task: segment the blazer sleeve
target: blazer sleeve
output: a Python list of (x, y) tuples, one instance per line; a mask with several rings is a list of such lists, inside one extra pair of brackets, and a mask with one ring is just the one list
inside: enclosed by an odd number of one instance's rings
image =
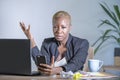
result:
[(36, 46), (32, 48), (31, 53), (32, 57), (36, 64), (37, 64), (37, 61), (36, 56), (41, 54), (38, 47)]
[(37, 62), (36, 56), (38, 55), (42, 55), (46, 56), (47, 61), (46, 59), (48, 65), (49, 63), (50, 65), (50, 55), (48, 51), (49, 51), (49, 46), (46, 40), (45, 38), (42, 44), (41, 49), (40, 51), (39, 49), (36, 45), (33, 49), (32, 47), (32, 56), (36, 64)]
[(65, 65), (61, 67), (63, 67), (65, 71), (71, 71), (75, 72), (79, 70), (82, 70), (83, 68), (83, 66), (86, 60), (88, 54), (89, 42), (88, 41), (84, 39), (81, 43), (79, 40), (75, 46), (74, 47), (75, 54), (74, 52), (75, 56), (74, 54), (73, 58), (69, 59), (71, 60)]

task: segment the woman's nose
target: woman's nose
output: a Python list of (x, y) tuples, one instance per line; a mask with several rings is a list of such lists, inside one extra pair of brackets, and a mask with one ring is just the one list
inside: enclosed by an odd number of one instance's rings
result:
[(62, 29), (59, 27), (57, 31), (59, 33), (61, 33)]

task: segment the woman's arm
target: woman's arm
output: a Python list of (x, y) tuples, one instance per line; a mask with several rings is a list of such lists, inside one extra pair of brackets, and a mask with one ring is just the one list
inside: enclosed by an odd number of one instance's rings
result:
[(22, 30), (28, 39), (30, 39), (31, 44), (31, 48), (35, 47), (36, 45), (34, 39), (34, 38), (31, 33), (30, 30), (30, 26), (29, 24), (27, 29), (24, 23), (25, 22), (20, 22), (20, 26)]

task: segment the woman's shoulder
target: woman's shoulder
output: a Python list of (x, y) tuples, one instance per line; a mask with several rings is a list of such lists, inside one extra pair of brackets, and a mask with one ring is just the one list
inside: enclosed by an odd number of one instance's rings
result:
[(72, 42), (78, 44), (85, 43), (89, 44), (88, 40), (86, 39), (74, 36), (70, 36), (72, 37)]
[(73, 41), (89, 41), (86, 39), (74, 36), (72, 36)]

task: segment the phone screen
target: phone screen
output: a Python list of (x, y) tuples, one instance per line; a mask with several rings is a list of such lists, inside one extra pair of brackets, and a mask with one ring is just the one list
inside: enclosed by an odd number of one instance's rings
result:
[(42, 64), (40, 63), (45, 64), (46, 64), (46, 57), (44, 56), (39, 56), (41, 55), (37, 56), (37, 65)]

